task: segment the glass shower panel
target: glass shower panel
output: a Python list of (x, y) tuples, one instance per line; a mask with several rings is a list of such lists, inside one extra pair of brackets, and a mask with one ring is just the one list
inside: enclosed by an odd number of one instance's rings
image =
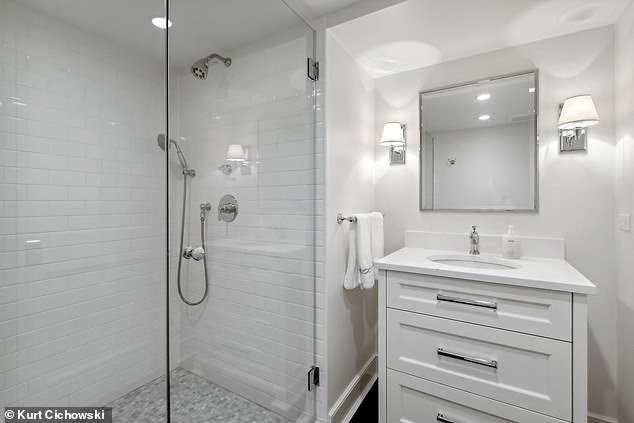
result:
[[(314, 32), (279, 0), (192, 2), (181, 0), (170, 0), (170, 15), (173, 25), (170, 31), (170, 136), (175, 142), (170, 165), (171, 337), (172, 421), (181, 421), (272, 422), (313, 421), (315, 413), (315, 390), (307, 391), (307, 373), (316, 362), (315, 215), (314, 83), (307, 76), (307, 58), (314, 57)], [(180, 245), (183, 201), (186, 207), (182, 250)], [(198, 262), (192, 255), (205, 243), (205, 254)], [(177, 144), (187, 163), (187, 175), (175, 149)], [(192, 307), (185, 302), (202, 302)]]
[(165, 15), (163, 0), (141, 0), (133, 2), (66, 0), (0, 0), (0, 406), (113, 406), (115, 421), (134, 421), (122, 396), (149, 383), (159, 387), (155, 392), (152, 421), (165, 420), (166, 386), (160, 379), (165, 371), (165, 155), (157, 145), (157, 134), (165, 132), (165, 32), (151, 25), (150, 18)]

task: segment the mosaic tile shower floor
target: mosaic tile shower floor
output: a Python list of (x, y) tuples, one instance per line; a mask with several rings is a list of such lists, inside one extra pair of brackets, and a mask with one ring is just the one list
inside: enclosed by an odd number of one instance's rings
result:
[[(172, 423), (290, 423), (290, 421), (203, 378), (179, 368), (171, 372), (171, 393)], [(165, 423), (165, 378), (161, 377), (144, 385), (109, 404), (113, 409), (113, 423)]]

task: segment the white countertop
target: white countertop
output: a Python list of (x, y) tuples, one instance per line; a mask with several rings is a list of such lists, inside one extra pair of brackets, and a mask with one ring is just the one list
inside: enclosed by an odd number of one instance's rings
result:
[[(596, 294), (596, 286), (572, 266), (564, 260), (547, 258), (523, 257), (518, 260), (508, 260), (521, 267), (514, 269), (504, 269), (500, 270), (460, 267), (434, 262), (427, 258), (434, 255), (465, 255), (465, 252), (406, 247), (374, 262), (379, 269), (465, 279), (495, 283), (586, 294)], [(492, 255), (482, 254), (481, 257), (489, 257), (502, 258), (498, 255)]]

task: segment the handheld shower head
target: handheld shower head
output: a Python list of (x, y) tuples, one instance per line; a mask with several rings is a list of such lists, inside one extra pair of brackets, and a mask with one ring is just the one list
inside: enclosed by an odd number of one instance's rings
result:
[[(170, 148), (172, 144), (176, 147), (177, 156), (182, 167), (184, 172), (190, 170), (187, 164), (185, 157), (176, 141), (169, 139), (169, 144)], [(159, 134), (157, 138), (157, 143), (162, 150), (165, 151), (166, 145), (166, 134)]]
[(209, 69), (209, 64), (211, 60), (216, 59), (220, 61), (227, 67), (231, 66), (232, 60), (219, 55), (214, 53), (208, 56), (197, 61), (192, 65), (190, 69), (193, 75), (198, 79), (205, 80), (207, 77)]

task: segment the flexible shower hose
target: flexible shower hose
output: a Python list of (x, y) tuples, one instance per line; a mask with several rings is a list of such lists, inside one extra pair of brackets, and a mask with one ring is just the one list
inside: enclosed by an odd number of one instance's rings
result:
[(184, 174), (183, 205), (182, 209), (181, 230), (179, 254), (177, 273), (177, 282), (178, 294), (183, 302), (188, 305), (193, 306), (201, 304), (207, 296), (208, 292), (208, 284), (207, 253), (204, 230), (205, 222), (205, 209), (201, 210), (200, 223), (201, 245), (203, 249), (203, 255), (204, 277), (205, 281), (204, 286), (204, 291), (202, 297), (197, 301), (189, 301), (182, 292), (181, 281), (181, 273), (183, 254), (184, 232), (185, 218), (187, 195), (187, 174)]

